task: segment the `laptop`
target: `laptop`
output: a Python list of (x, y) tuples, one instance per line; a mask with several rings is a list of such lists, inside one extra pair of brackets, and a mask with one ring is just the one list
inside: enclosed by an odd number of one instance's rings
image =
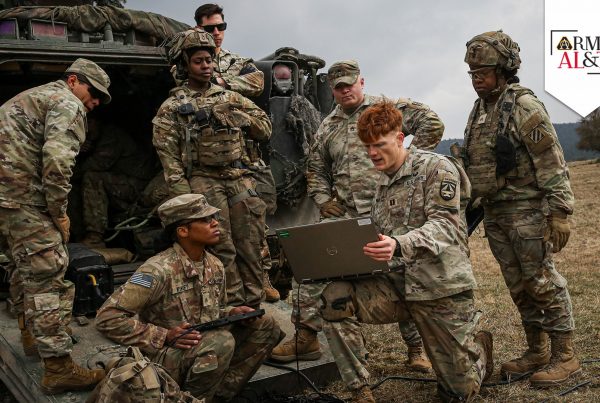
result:
[(276, 233), (292, 271), (295, 279), (299, 283), (323, 282), (338, 279), (346, 279), (390, 272), (387, 262), (376, 261), (363, 254), (363, 245), (378, 240), (378, 230), (370, 217), (359, 218), (345, 219), (301, 226), (277, 229)]

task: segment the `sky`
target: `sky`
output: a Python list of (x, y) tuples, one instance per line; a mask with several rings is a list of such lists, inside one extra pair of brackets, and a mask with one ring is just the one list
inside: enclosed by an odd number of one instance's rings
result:
[[(258, 59), (270, 54), (280, 47), (291, 46), (303, 53), (319, 56), (328, 63), (323, 72), (335, 61), (347, 59), (358, 60), (365, 83), (365, 92), (374, 95), (384, 95), (390, 98), (407, 97), (430, 106), (446, 124), (444, 139), (462, 138), (467, 118), (476, 96), (467, 73), (468, 67), (464, 62), (466, 42), (474, 36), (483, 32), (501, 29), (520, 44), (522, 63), (519, 76), (523, 85), (533, 90), (546, 106), (553, 123), (578, 122), (580, 116), (544, 91), (544, 0), (458, 0), (454, 1), (432, 0), (406, 1), (390, 0), (222, 0), (218, 3), (224, 8), (225, 20), (228, 24), (222, 47), (241, 55)], [(194, 12), (203, 2), (187, 0), (155, 1), (143, 0), (127, 0), (126, 8), (155, 12), (192, 25)]]

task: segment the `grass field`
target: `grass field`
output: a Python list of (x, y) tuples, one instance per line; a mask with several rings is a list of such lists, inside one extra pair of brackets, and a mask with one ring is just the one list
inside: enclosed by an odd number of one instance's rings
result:
[[(557, 270), (566, 277), (573, 304), (576, 326), (575, 340), (577, 356), (582, 360), (600, 359), (600, 278), (599, 270), (600, 234), (600, 162), (577, 162), (570, 165), (572, 184), (576, 199), (576, 207), (572, 222), (572, 233), (568, 244), (565, 249), (555, 256)], [(520, 354), (525, 347), (525, 340), (518, 313), (511, 300), (497, 264), (490, 251), (481, 227), (470, 239), (472, 263), (479, 288), (476, 293), (476, 305), (484, 312), (479, 328), (491, 331), (494, 336), (494, 354), (496, 365), (491, 382), (500, 381), (499, 369), (500, 364)], [(531, 388), (526, 380), (509, 385), (483, 388), (477, 402), (540, 402), (546, 399), (551, 402), (600, 402), (600, 362), (583, 364), (583, 375), (559, 387), (541, 390)], [(405, 369), (403, 365), (406, 349), (401, 339), (397, 325), (364, 325), (364, 333), (370, 353), (369, 362), (373, 383), (389, 375), (420, 376)], [(374, 397), (381, 402), (419, 402), (438, 401), (435, 383), (429, 383), (389, 380), (374, 390)], [(330, 386), (327, 391), (343, 398), (350, 397), (339, 382)], [(570, 387), (589, 380), (590, 384), (560, 398), (555, 396)]]

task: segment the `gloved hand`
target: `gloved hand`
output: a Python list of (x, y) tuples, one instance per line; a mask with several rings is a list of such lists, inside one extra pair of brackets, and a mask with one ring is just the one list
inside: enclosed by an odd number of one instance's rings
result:
[(562, 213), (554, 213), (549, 217), (550, 233), (550, 239), (553, 245), (553, 253), (556, 253), (563, 249), (567, 243), (570, 235), (570, 225), (567, 219), (566, 214)]
[(222, 125), (230, 127), (249, 127), (251, 123), (249, 116), (244, 112), (240, 110), (241, 105), (229, 102), (225, 102), (216, 105), (212, 107), (212, 112), (215, 117)]
[(64, 244), (68, 243), (70, 235), (70, 221), (69, 217), (65, 214), (64, 216), (60, 217), (53, 217), (53, 221), (57, 228), (60, 232), (62, 236)]
[(338, 217), (342, 217), (346, 211), (345, 207), (341, 205), (341, 204), (334, 200), (330, 200), (326, 202), (319, 205), (321, 215), (325, 218)]

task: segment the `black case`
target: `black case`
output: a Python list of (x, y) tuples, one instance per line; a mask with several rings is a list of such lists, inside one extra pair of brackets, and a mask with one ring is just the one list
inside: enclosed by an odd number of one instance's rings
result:
[[(96, 311), (112, 293), (114, 289), (113, 276), (112, 268), (106, 262), (103, 256), (97, 252), (90, 249), (82, 244), (75, 243), (67, 245), (70, 261), (65, 278), (71, 281), (75, 284), (75, 295), (73, 307), (73, 315), (77, 316), (90, 315), (95, 315)], [(92, 275), (96, 282), (95, 286)]]

